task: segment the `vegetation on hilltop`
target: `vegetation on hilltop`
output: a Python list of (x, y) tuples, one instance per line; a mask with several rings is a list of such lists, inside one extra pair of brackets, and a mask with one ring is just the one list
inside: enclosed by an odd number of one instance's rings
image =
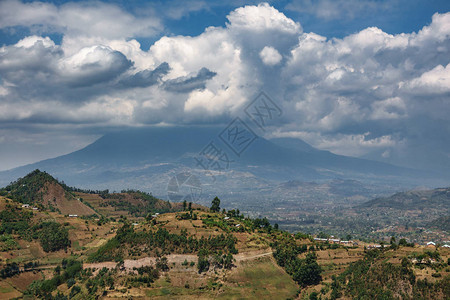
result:
[(4, 188), (0, 189), (0, 195), (7, 196), (11, 199), (18, 202), (28, 204), (32, 204), (39, 203), (43, 201), (43, 196), (46, 183), (53, 183), (61, 185), (67, 192), (71, 189), (62, 182), (60, 182), (54, 178), (49, 174), (36, 169), (22, 178), (20, 178), (14, 182), (13, 182)]
[[(88, 190), (70, 187), (54, 178), (50, 174), (41, 171), (37, 169), (27, 175), (8, 185), (7, 187), (0, 189), (0, 195), (7, 196), (14, 201), (39, 207), (41, 209), (47, 208), (53, 211), (58, 211), (67, 214), (87, 215), (95, 213), (99, 214), (98, 207), (94, 207), (84, 195), (98, 195), (103, 201), (98, 205), (101, 207), (110, 207), (117, 211), (126, 211), (130, 216), (137, 217), (145, 217), (150, 214), (178, 211), (182, 208), (175, 207), (167, 201), (160, 200), (151, 194), (137, 190), (123, 190), (119, 193), (110, 193), (109, 189), (103, 190)], [(80, 199), (82, 203), (73, 200)]]
[(129, 212), (131, 216), (138, 217), (145, 217), (150, 214), (171, 212), (180, 210), (172, 207), (172, 206), (169, 202), (161, 200), (148, 193), (137, 190), (124, 190), (120, 193), (108, 194), (99, 195), (106, 201), (101, 204), (103, 206), (111, 206), (117, 210), (121, 210)]
[(77, 200), (70, 187), (66, 186), (64, 182), (60, 182), (47, 173), (36, 170), (21, 178), (2, 189), (0, 189), (0, 195), (7, 196), (14, 201), (32, 206), (42, 210), (56, 211), (65, 214), (89, 215), (95, 213), (90, 207)]

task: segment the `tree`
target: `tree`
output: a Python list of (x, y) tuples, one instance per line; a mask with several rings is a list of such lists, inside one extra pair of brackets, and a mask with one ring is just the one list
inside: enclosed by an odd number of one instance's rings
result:
[(191, 211), (192, 209), (192, 202), (189, 202), (188, 206), (188, 210)]
[(219, 212), (220, 210), (220, 200), (217, 196), (213, 199), (212, 203), (211, 208), (210, 207), (211, 212)]
[(303, 287), (311, 285), (315, 285), (319, 284), (322, 279), (321, 274), (322, 271), (316, 260), (315, 254), (309, 252), (305, 259), (299, 260), (295, 263), (296, 265), (294, 270), (293, 278), (299, 285)]
[(325, 238), (326, 239), (330, 237), (329, 235), (324, 233), (322, 231), (320, 232), (319, 233), (317, 237), (320, 238)]
[(39, 233), (39, 239), (42, 247), (45, 252), (49, 252), (56, 251), (62, 249), (66, 249), (71, 245), (70, 241), (68, 237), (68, 231), (63, 226), (58, 223), (54, 222), (46, 222), (41, 224), (42, 228)]
[(14, 262), (10, 264), (7, 264), (4, 268), (0, 270), (0, 277), (2, 278), (6, 278), (11, 277), (15, 275), (20, 273), (20, 269), (18, 264)]
[(390, 244), (393, 245), (391, 244), (395, 244), (396, 240), (394, 236), (392, 236), (390, 240)]
[(399, 246), (407, 246), (408, 244), (405, 238), (401, 238), (403, 239), (400, 239), (399, 244)]
[(232, 255), (233, 254), (229, 253), (225, 256), (224, 254), (224, 265), (223, 263), (224, 268), (229, 269), (233, 266), (233, 260), (234, 260)]
[(198, 253), (198, 260), (197, 265), (199, 273), (205, 272), (208, 271), (210, 264), (208, 260), (208, 251), (205, 249), (200, 249)]
[(167, 257), (163, 257), (161, 258), (157, 258), (156, 261), (156, 269), (163, 271), (167, 271), (169, 270), (168, 261)]
[(183, 202), (183, 211), (186, 211), (187, 205), (187, 203), (185, 199)]
[(81, 292), (81, 288), (78, 286), (76, 285), (72, 287), (70, 294), (70, 298), (74, 297), (77, 294)]

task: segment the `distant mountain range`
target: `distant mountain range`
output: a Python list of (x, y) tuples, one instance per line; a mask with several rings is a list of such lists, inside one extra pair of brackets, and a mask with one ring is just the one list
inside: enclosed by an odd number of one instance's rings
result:
[[(0, 172), (0, 187), (36, 169), (46, 171), (71, 186), (86, 188), (118, 190), (130, 188), (139, 188), (161, 197), (166, 196), (168, 184), (171, 178), (182, 172), (189, 172), (198, 177), (205, 195), (220, 195), (233, 192), (243, 195), (247, 193), (257, 194), (259, 190), (270, 189), (288, 181), (314, 181), (323, 182), (336, 179), (345, 180), (357, 179), (359, 182), (402, 187), (410, 187), (429, 184), (443, 185), (449, 180), (434, 174), (400, 167), (380, 162), (338, 155), (317, 149), (298, 139), (286, 138), (267, 139), (255, 136), (245, 148), (233, 149), (233, 141), (224, 139), (224, 128), (186, 127), (156, 127), (141, 129), (132, 129), (107, 134), (93, 143), (82, 149), (66, 155), (6, 171)], [(213, 167), (221, 164), (222, 171), (212, 167), (205, 170), (199, 163), (199, 158), (210, 162)]]

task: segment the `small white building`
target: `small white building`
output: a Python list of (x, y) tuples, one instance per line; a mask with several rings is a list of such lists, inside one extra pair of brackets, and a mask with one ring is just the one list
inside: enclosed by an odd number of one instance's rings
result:
[(223, 219), (225, 220), (229, 220), (231, 218), (227, 216)]
[(433, 242), (431, 241), (426, 244), (428, 246), (435, 246), (437, 245)]
[(79, 216), (75, 214), (69, 214), (69, 217), (75, 217), (75, 218)]
[(324, 242), (328, 241), (328, 239), (324, 238), (314, 238), (315, 241), (320, 241)]
[(23, 203), (22, 208), (28, 208), (31, 206), (28, 204), (24, 204)]

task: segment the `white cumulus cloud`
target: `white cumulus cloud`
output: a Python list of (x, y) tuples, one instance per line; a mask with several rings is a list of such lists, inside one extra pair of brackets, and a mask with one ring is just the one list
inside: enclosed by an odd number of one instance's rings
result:
[[(283, 119), (276, 124), (279, 135), (294, 132), (315, 146), (344, 154), (369, 155), (374, 150), (381, 158), (383, 153), (397, 153), (391, 149), (428, 136), (439, 128), (448, 137), (450, 128), (448, 98), (450, 82), (450, 13), (435, 14), (429, 24), (416, 33), (389, 34), (376, 27), (370, 27), (341, 38), (328, 38), (312, 32), (303, 33), (301, 24), (266, 3), (241, 7), (230, 12), (223, 26), (206, 28), (201, 34), (193, 36), (162, 36), (146, 50), (138, 42), (140, 36), (152, 36), (161, 29), (158, 18), (151, 15), (135, 16), (114, 5), (101, 2), (68, 3), (59, 6), (42, 2), (23, 2), (7, 0), (0, 2), (0, 28), (28, 27), (33, 33), (16, 43), (0, 47), (0, 122), (6, 123), (19, 120), (23, 122), (57, 124), (116, 124), (132, 126), (162, 123), (184, 124), (221, 122), (228, 117), (240, 114), (246, 104), (262, 89), (273, 95), (283, 112)], [(41, 33), (49, 31), (63, 34), (61, 45)]]
[(272, 66), (276, 65), (281, 62), (282, 58), (282, 57), (278, 51), (274, 48), (269, 46), (267, 46), (263, 48), (259, 54), (263, 63), (269, 66)]

